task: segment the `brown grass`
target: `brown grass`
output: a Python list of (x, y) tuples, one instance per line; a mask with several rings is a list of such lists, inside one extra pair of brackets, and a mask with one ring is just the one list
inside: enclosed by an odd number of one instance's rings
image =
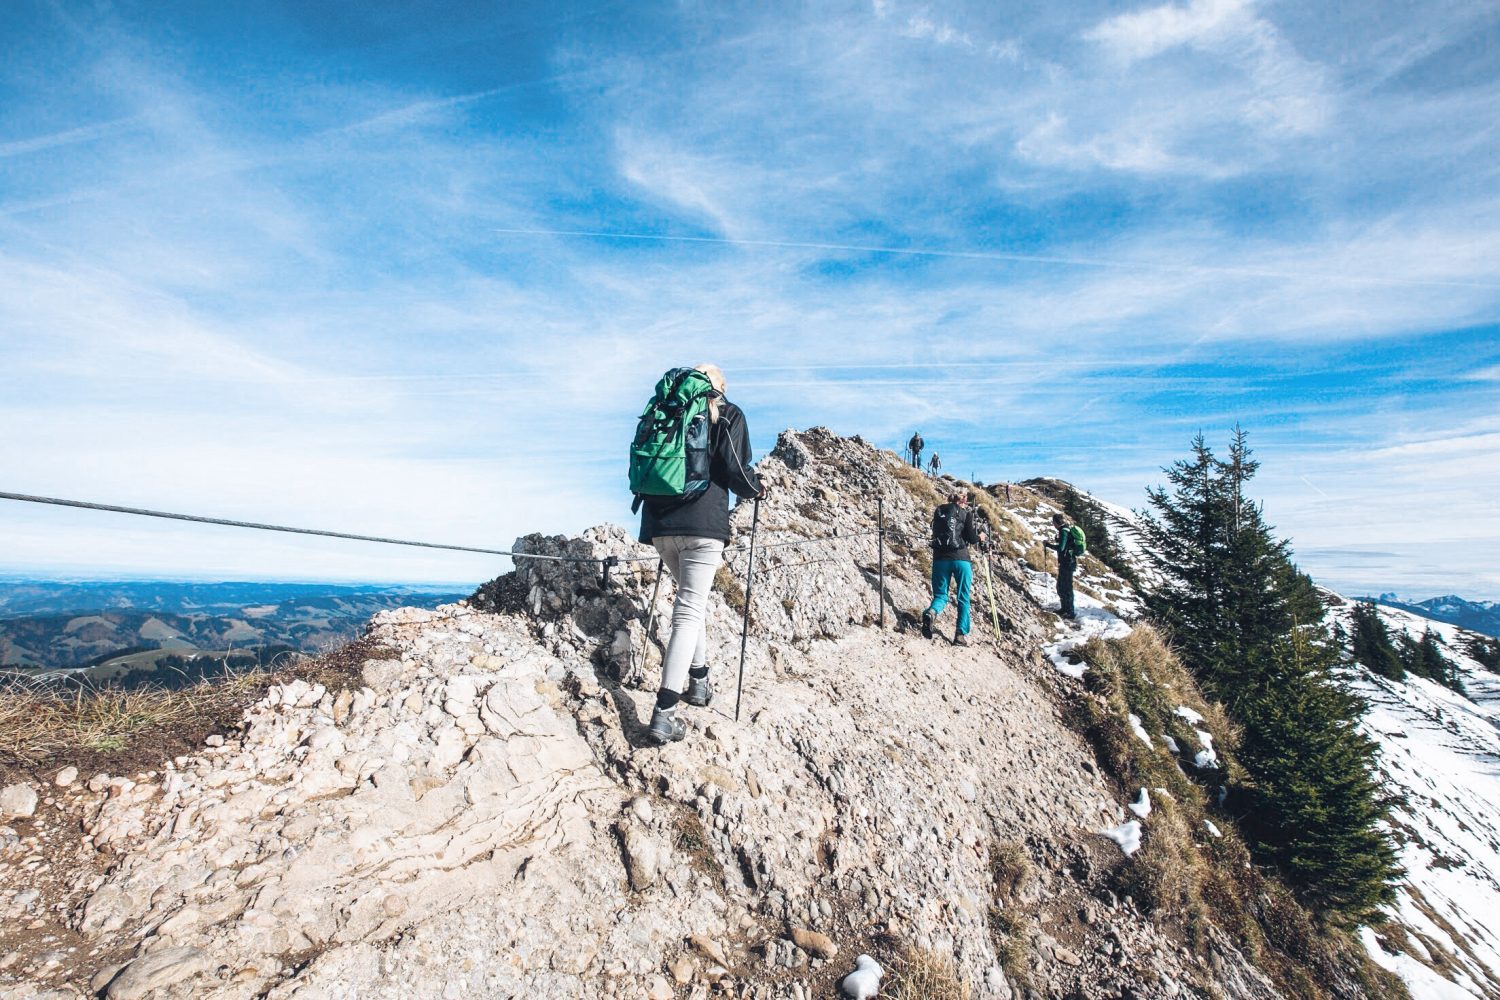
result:
[[(1407, 996), (1400, 982), (1372, 965), (1357, 942), (1343, 932), (1320, 927), (1283, 884), (1253, 866), (1248, 850), (1231, 819), (1210, 813), (1208, 791), (1184, 774), (1160, 738), (1150, 748), (1131, 731), (1126, 714), (1137, 714), (1150, 735), (1169, 734), (1189, 753), (1199, 745), (1193, 725), (1175, 714), (1176, 706), (1187, 706), (1201, 714), (1231, 783), (1247, 780), (1233, 756), (1242, 735), (1220, 706), (1204, 701), (1189, 673), (1153, 629), (1141, 626), (1121, 640), (1092, 641), (1081, 650), (1090, 668), (1084, 679), (1088, 692), (1073, 705), (1076, 720), (1093, 746), (1103, 769), (1121, 782), (1124, 795), (1133, 801), (1142, 786), (1151, 789), (1152, 807), (1141, 849), (1114, 871), (1114, 888), (1160, 919), (1178, 924), (1191, 947), (1205, 952), (1211, 923), (1228, 933), (1254, 962), (1289, 995), (1319, 1000), (1343, 994), (1352, 980), (1369, 1000)], [(1222, 835), (1214, 838), (1206, 826), (1211, 819)]]
[(898, 482), (921, 504), (934, 508), (944, 502), (944, 498), (931, 478), (906, 463), (900, 463), (889, 468)]
[(151, 770), (174, 756), (199, 748), (205, 736), (235, 728), (245, 708), (261, 698), (269, 687), (298, 677), (334, 690), (352, 684), (365, 660), (394, 654), (363, 638), (319, 656), (299, 658), (274, 671), (252, 670), (204, 680), (182, 688), (147, 686), (127, 690), (114, 686), (60, 685), (16, 678), (0, 686), (0, 777), (50, 776), (71, 763), (85, 773)]
[(716, 571), (713, 586), (724, 598), (727, 604), (735, 611), (740, 614), (744, 614), (746, 607), (746, 597), (744, 589), (736, 574), (732, 571), (727, 563), (721, 563)]
[(1026, 996), (1031, 987), (1031, 977), (1028, 927), (1023, 918), (1012, 908), (1004, 908), (998, 905), (989, 909), (989, 928), (996, 955), (1007, 979), (1018, 995)]
[(997, 842), (991, 845), (991, 873), (998, 896), (1007, 900), (1014, 899), (1021, 890), (1025, 888), (1035, 874), (1034, 866), (1022, 846), (1014, 842)]
[(970, 984), (959, 977), (953, 959), (933, 952), (915, 949), (906, 949), (893, 961), (887, 988), (893, 1000), (970, 1000), (972, 993)]

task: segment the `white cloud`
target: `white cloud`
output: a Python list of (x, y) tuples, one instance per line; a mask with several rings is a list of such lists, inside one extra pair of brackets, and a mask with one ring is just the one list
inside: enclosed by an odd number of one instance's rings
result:
[(925, 12), (910, 15), (902, 31), (906, 37), (918, 40), (928, 40), (940, 45), (953, 45), (973, 51), (978, 47), (975, 42), (968, 34), (957, 29), (945, 21), (935, 21)]
[(721, 158), (693, 153), (684, 148), (673, 148), (661, 140), (629, 133), (618, 136), (620, 175), (651, 196), (711, 224), (717, 232), (732, 237), (747, 235), (747, 230), (729, 206), (737, 202), (741, 189), (756, 171), (753, 165), (726, 162)]
[(1118, 15), (1100, 23), (1085, 33), (1085, 37), (1098, 43), (1125, 65), (1156, 56), (1171, 49), (1187, 45), (1208, 48), (1232, 43), (1255, 24), (1249, 0), (1192, 0), (1185, 6), (1169, 4)]

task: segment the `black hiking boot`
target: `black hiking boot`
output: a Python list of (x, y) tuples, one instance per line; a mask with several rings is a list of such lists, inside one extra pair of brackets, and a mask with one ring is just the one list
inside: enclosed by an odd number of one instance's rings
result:
[(934, 618), (931, 610), (924, 610), (921, 617), (921, 628), (924, 638), (929, 639), (933, 639), (933, 624)]
[(648, 731), (649, 738), (658, 745), (663, 745), (669, 742), (681, 741), (685, 737), (687, 730), (686, 723), (677, 718), (675, 706), (669, 709), (655, 708)]
[(700, 678), (690, 677), (683, 695), (682, 700), (691, 705), (698, 707), (705, 707), (712, 701), (714, 694), (713, 688), (707, 676)]
[(955, 646), (966, 647), (971, 646), (971, 642), (966, 634), (956, 633), (951, 643)]

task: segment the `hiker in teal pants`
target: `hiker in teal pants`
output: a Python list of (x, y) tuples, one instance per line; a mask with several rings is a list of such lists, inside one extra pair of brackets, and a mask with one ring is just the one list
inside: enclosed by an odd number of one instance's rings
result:
[(985, 541), (986, 535), (980, 530), (969, 504), (968, 491), (958, 491), (953, 494), (951, 502), (940, 506), (934, 514), (932, 525), (932, 576), (933, 600), (922, 616), (922, 630), (925, 637), (931, 639), (934, 619), (944, 611), (948, 602), (950, 581), (954, 583), (954, 598), (957, 604), (958, 620), (953, 643), (960, 646), (970, 645), (967, 637), (971, 626), (970, 607), (973, 574), (968, 545)]

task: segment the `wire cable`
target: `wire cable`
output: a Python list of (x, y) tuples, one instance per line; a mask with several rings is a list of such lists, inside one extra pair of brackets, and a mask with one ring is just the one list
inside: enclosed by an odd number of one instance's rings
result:
[(568, 562), (603, 562), (600, 558), (556, 556), (468, 546), (397, 539), (392, 538), (233, 520), (65, 499), (4, 492), (0, 492), (0, 499), (143, 516), (182, 521), (287, 533), (328, 537), (385, 544), (506, 556), (506, 557)]

